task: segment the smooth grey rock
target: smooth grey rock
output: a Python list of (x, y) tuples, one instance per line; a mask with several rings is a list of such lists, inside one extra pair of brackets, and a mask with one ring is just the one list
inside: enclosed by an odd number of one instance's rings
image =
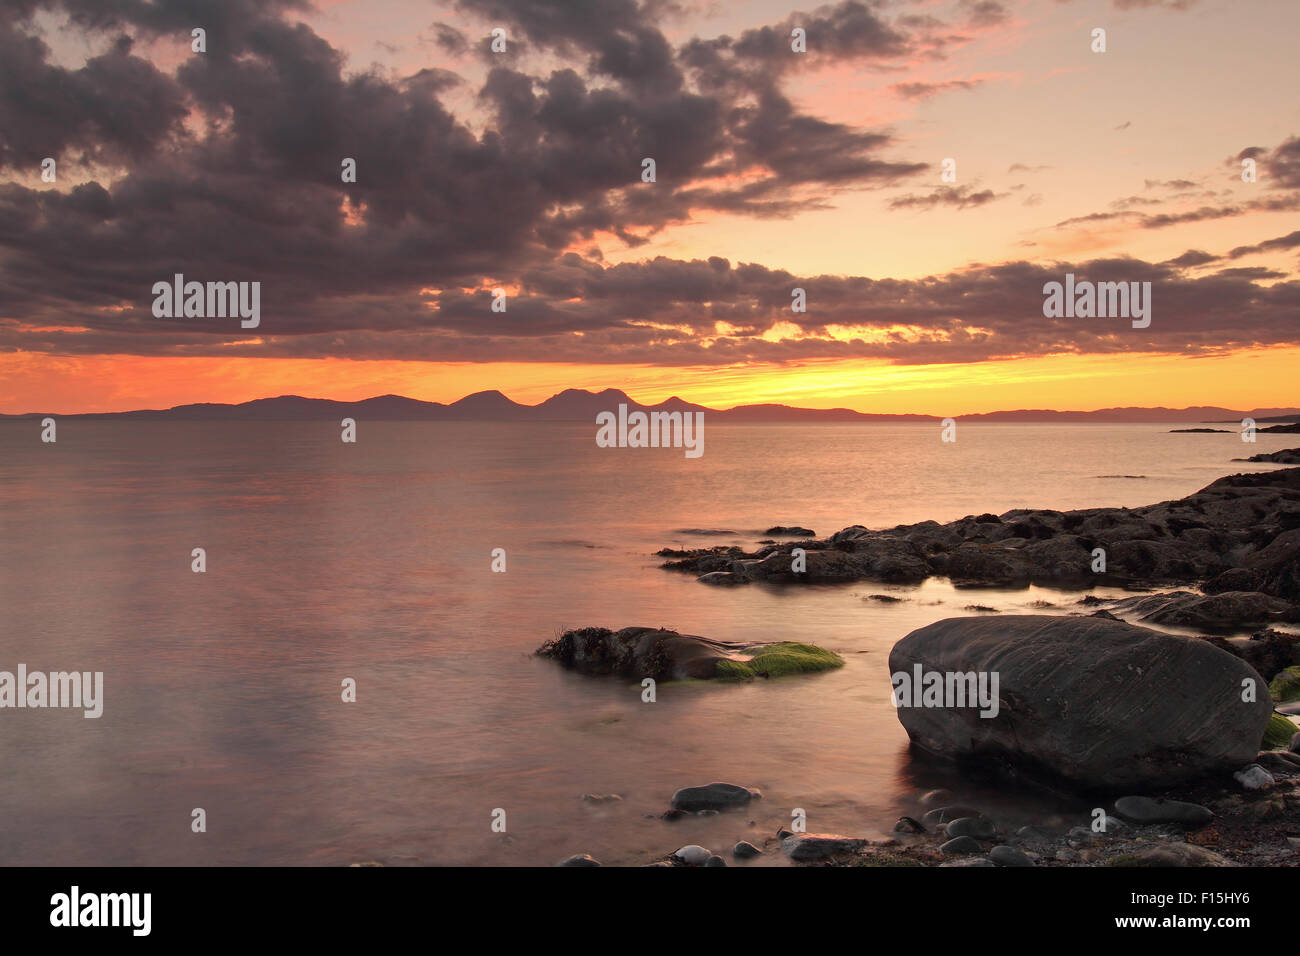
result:
[(762, 796), (757, 791), (732, 784), (715, 782), (707, 785), (682, 788), (674, 793), (671, 804), (673, 809), (694, 812), (705, 810), (713, 810), (717, 811), (745, 808), (754, 798)]
[(738, 859), (749, 859), (757, 856), (762, 855), (763, 851), (754, 845), (746, 841), (740, 841), (732, 848), (733, 856)]
[(1027, 844), (1045, 844), (1051, 842), (1052, 838), (1051, 835), (1040, 829), (1032, 826), (1026, 826), (1019, 829), (1016, 834), (1017, 838)]
[(940, 852), (948, 855), (984, 852), (982, 846), (975, 838), (968, 836), (959, 836), (944, 843), (940, 847)]
[(981, 814), (973, 808), (958, 805), (937, 808), (929, 811), (923, 816), (923, 822), (928, 826), (934, 826), (940, 823), (947, 823), (963, 817), (977, 817)]
[(1276, 782), (1272, 774), (1256, 763), (1248, 766), (1234, 773), (1233, 777), (1244, 789), (1252, 791), (1272, 788)]
[(726, 867), (727, 865), (724, 858), (716, 854), (710, 856), (706, 861), (704, 865), (706, 867)]
[(989, 857), (996, 865), (1011, 867), (1029, 867), (1034, 865), (1028, 856), (1020, 850), (1007, 845), (1000, 845), (994, 847), (990, 852)]
[(1213, 812), (1205, 807), (1192, 803), (1140, 796), (1125, 796), (1115, 801), (1116, 812), (1122, 817), (1136, 824), (1144, 825), (1162, 823), (1176, 823), (1193, 827), (1205, 825), (1214, 818)]
[(921, 798), (920, 802), (922, 806), (929, 808), (937, 808), (951, 803), (955, 795), (951, 791), (944, 789), (935, 789), (924, 794)]
[(1243, 704), (1239, 688), (1247, 677), (1262, 685), (1261, 677), (1240, 659), (1210, 643), (1099, 618), (1035, 616), (946, 619), (909, 633), (889, 654), (889, 673), (950, 673), (999, 674), (999, 710), (995, 717), (981, 717), (980, 707), (901, 706), (895, 711), (914, 744), (925, 750), (948, 757), (1009, 760), (1088, 788), (1111, 789), (1164, 786), (1212, 773), (1227, 773), (1253, 760), (1273, 706), (1268, 699)]
[(962, 817), (952, 821), (946, 825), (945, 834), (950, 837), (968, 836), (985, 840), (992, 839), (996, 833), (996, 828), (992, 822), (982, 817)]
[(567, 858), (558, 865), (564, 867), (597, 867), (602, 865), (588, 854), (579, 854)]
[(674, 856), (688, 865), (697, 866), (703, 866), (713, 855), (711, 850), (698, 845), (687, 845), (675, 851)]

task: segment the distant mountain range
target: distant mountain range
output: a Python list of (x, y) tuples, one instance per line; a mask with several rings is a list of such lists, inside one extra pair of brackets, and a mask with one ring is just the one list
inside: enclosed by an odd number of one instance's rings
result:
[[(623, 403), (632, 411), (705, 412), (709, 421), (736, 422), (936, 422), (944, 415), (862, 413), (848, 409), (810, 409), (777, 404), (752, 404), (719, 411), (674, 397), (655, 405), (642, 405), (620, 390), (611, 388), (598, 392), (569, 388), (534, 406), (522, 405), (496, 390), (477, 392), (450, 404), (426, 402), (392, 394), (352, 402), (289, 396), (260, 399), (238, 404), (187, 404), (159, 410), (54, 415), (59, 418), (182, 421), (275, 421), (336, 420), (343, 417), (373, 420), (414, 421), (581, 421), (593, 423), (598, 412), (615, 410)], [(1024, 422), (1238, 422), (1245, 416), (1260, 422), (1300, 420), (1300, 409), (1259, 409), (1241, 412), (1211, 405), (1181, 409), (1128, 407), (1088, 411), (1014, 410), (952, 416), (963, 421)], [(50, 412), (0, 416), (6, 419), (42, 418)]]

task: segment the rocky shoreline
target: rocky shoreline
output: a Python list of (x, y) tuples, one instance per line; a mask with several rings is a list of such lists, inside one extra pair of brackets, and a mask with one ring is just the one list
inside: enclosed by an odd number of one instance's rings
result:
[(1148, 587), (1207, 583), (1206, 593), (1228, 590), (1255, 592), (1292, 602), (1300, 601), (1300, 469), (1225, 476), (1186, 498), (1135, 508), (1099, 508), (1068, 511), (1029, 509), (969, 516), (944, 524), (928, 521), (880, 531), (854, 525), (828, 537), (769, 543), (751, 552), (735, 546), (660, 550), (664, 569), (695, 574), (700, 582), (713, 585), (743, 585), (763, 581), (797, 584), (868, 580), (915, 585), (932, 576), (945, 576), (960, 586), (1014, 587), (1035, 584), (1078, 589), (1099, 584)]
[[(873, 866), (1183, 866), (1300, 865), (1300, 734), (1291, 714), (1300, 714), (1300, 635), (1277, 629), (1300, 619), (1300, 468), (1224, 477), (1189, 497), (1134, 509), (1022, 510), (873, 531), (857, 525), (825, 538), (766, 543), (751, 553), (735, 546), (661, 551), (667, 569), (695, 573), (702, 583), (878, 581), (915, 584), (931, 576), (946, 576), (958, 585), (1087, 587), (1100, 583), (1145, 588), (1180, 585), (1198, 588), (1115, 599), (1083, 598), (1076, 614), (969, 617), (938, 621), (901, 639), (890, 654), (890, 672), (990, 673), (1001, 677), (991, 721), (971, 708), (900, 706), (896, 684), (894, 706), (915, 747), (956, 763), (977, 762), (1025, 783), (1068, 791), (1089, 810), (1014, 823), (978, 800), (941, 790), (918, 795), (890, 833), (835, 834), (791, 832), (789, 812), (774, 807), (765, 827), (754, 810), (761, 795), (752, 788), (720, 783), (680, 790), (662, 816), (668, 822), (690, 814), (745, 813), (748, 837), (718, 851), (690, 843), (646, 866), (727, 866), (775, 853), (798, 865)], [(668, 637), (733, 658), (745, 647), (667, 632)], [(1253, 458), (1288, 463), (1300, 460), (1300, 450), (1292, 449)], [(600, 865), (584, 854), (562, 865)], [(592, 629), (604, 643), (625, 633)], [(1105, 571), (1093, 567), (1098, 548), (1105, 553)], [(1178, 637), (1140, 624), (1192, 632)], [(639, 664), (619, 672), (635, 677)]]

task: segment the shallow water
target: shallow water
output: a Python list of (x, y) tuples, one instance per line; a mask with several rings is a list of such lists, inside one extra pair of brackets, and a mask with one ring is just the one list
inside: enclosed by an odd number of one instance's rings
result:
[[(56, 444), (41, 444), (36, 422), (0, 422), (0, 669), (104, 671), (106, 703), (98, 721), (69, 710), (0, 710), (0, 864), (339, 864), (362, 860), (428, 864), (545, 864), (584, 851), (608, 863), (644, 863), (689, 842), (717, 847), (768, 834), (802, 807), (811, 831), (886, 831), (922, 790), (945, 784), (1015, 814), (1044, 812), (1041, 797), (1004, 788), (983, 791), (913, 757), (889, 700), (888, 649), (908, 631), (976, 604), (1031, 614), (1042, 600), (1067, 610), (1081, 596), (1042, 589), (958, 591), (935, 579), (916, 589), (878, 585), (712, 588), (659, 568), (659, 547), (755, 541), (769, 524), (801, 524), (823, 535), (857, 522), (873, 527), (1023, 507), (1135, 506), (1188, 494), (1226, 473), (1277, 468), (1229, 459), (1295, 445), (1295, 436), (1174, 435), (1167, 425), (961, 424), (957, 443), (942, 444), (937, 425), (707, 425), (703, 458), (668, 449), (597, 449), (592, 425), (361, 422), (357, 445), (343, 444), (333, 423), (151, 423), (62, 419)], [(797, 639), (837, 650), (848, 662), (838, 672), (738, 686), (660, 685), (656, 704), (641, 703), (639, 686), (571, 675), (531, 652), (565, 627), (656, 625), (733, 641)], [(766, 796), (747, 813), (666, 823), (656, 819), (677, 787), (717, 780), (759, 787)], [(622, 794), (622, 802), (592, 807), (579, 799), (584, 792)], [(705, 538), (679, 533), (682, 528), (732, 529), (737, 535)], [(206, 548), (207, 573), (190, 572), (194, 547)], [(491, 572), (491, 549), (506, 549), (507, 573)], [(355, 678), (358, 702), (341, 702), (340, 681)], [(206, 810), (207, 833), (191, 833), (191, 810)], [(506, 810), (507, 833), (490, 829), (495, 809)], [(882, 592), (905, 599), (889, 605), (867, 597)]]

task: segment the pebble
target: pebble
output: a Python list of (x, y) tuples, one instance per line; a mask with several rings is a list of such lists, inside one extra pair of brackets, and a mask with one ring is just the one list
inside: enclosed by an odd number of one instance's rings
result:
[(959, 836), (949, 840), (940, 846), (940, 852), (949, 855), (977, 853), (982, 853), (982, 847), (978, 841), (970, 836)]
[(1177, 823), (1194, 826), (1202, 826), (1214, 818), (1213, 812), (1202, 806), (1191, 803), (1161, 799), (1155, 799), (1143, 796), (1125, 796), (1115, 801), (1116, 812), (1129, 821), (1140, 824), (1167, 823)]
[(931, 826), (941, 823), (946, 823), (962, 817), (977, 817), (981, 814), (975, 809), (958, 805), (954, 805), (934, 809), (927, 812), (922, 819), (924, 823)]
[(925, 827), (913, 818), (906, 816), (899, 817), (894, 827), (894, 832), (922, 833), (926, 832)]
[(763, 851), (747, 841), (739, 841), (733, 848), (733, 856), (738, 859), (747, 859), (762, 855)]
[(996, 833), (996, 829), (993, 823), (985, 818), (968, 816), (956, 819), (946, 825), (946, 834), (950, 837), (958, 837), (967, 836), (979, 839), (992, 839)]
[(590, 855), (584, 853), (567, 858), (558, 865), (565, 867), (597, 867), (602, 865)]
[(1020, 850), (1007, 845), (1000, 845), (994, 847), (990, 852), (989, 857), (997, 865), (1010, 867), (1030, 867), (1034, 865), (1028, 856)]
[(698, 845), (687, 845), (676, 850), (673, 856), (692, 866), (700, 866), (705, 864), (713, 854), (710, 850)]
[(1272, 774), (1257, 764), (1252, 764), (1234, 773), (1234, 778), (1244, 789), (1252, 791), (1272, 788), (1276, 782)]
[(705, 867), (726, 867), (727, 865), (724, 858), (718, 855), (711, 855), (705, 863)]

